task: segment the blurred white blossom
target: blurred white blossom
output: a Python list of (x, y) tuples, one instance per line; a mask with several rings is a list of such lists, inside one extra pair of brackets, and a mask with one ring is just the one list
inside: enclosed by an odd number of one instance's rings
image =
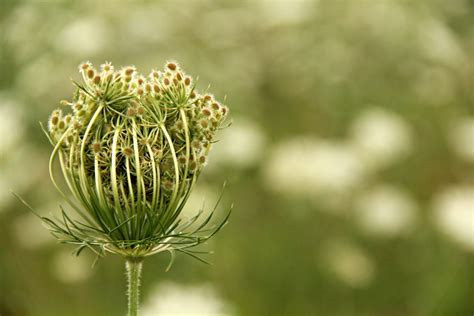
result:
[(343, 142), (305, 138), (293, 138), (276, 145), (269, 153), (263, 171), (263, 175), (267, 185), (279, 193), (301, 194), (318, 199), (325, 196), (333, 200), (335, 195), (340, 197), (349, 193), (365, 180), (366, 168), (363, 161), (352, 147)]
[(357, 198), (356, 205), (356, 219), (361, 228), (365, 230), (367, 233), (382, 236), (393, 236), (405, 233), (412, 229), (416, 218), (416, 203), (407, 192), (405, 192), (399, 188), (389, 185), (379, 185), (372, 189), (362, 194)]
[[(48, 244), (56, 243), (56, 241), (47, 229), (41, 224), (41, 220), (35, 216), (25, 210), (24, 212), (25, 214), (20, 216), (14, 220), (12, 227), (13, 231), (13, 235), (16, 239), (19, 245), (27, 249), (35, 249), (39, 248)], [(53, 207), (57, 208), (57, 204)], [(53, 208), (49, 209), (52, 210)]]
[(450, 66), (457, 67), (463, 67), (466, 62), (466, 55), (459, 43), (459, 40), (449, 27), (444, 21), (430, 17), (428, 17), (418, 23), (417, 32), (417, 42), (422, 53), (427, 57), (436, 62)]
[(452, 147), (456, 154), (464, 160), (474, 162), (474, 117), (466, 117), (458, 120), (454, 123), (449, 133), (449, 139)]
[(207, 284), (188, 286), (181, 285), (170, 282), (163, 282), (151, 292), (151, 294), (145, 299), (142, 311), (143, 316), (167, 316), (171, 315), (180, 316), (189, 315), (198, 316), (227, 316), (232, 315), (229, 305), (223, 301), (215, 290), (211, 285)]
[(343, 282), (352, 287), (357, 288), (367, 287), (373, 280), (375, 276), (376, 268), (375, 264), (365, 251), (359, 247), (346, 241), (342, 241), (334, 240), (324, 247), (322, 253), (327, 269)]
[(365, 159), (368, 164), (376, 166), (384, 166), (393, 162), (407, 154), (411, 150), (412, 144), (412, 134), (410, 126), (403, 118), (396, 114), (388, 111), (380, 107), (374, 107), (366, 110), (359, 114), (356, 118), (351, 127), (351, 141), (354, 146)]
[[(35, 7), (25, 3), (16, 7), (8, 17), (3, 25), (1, 25), (3, 34), (6, 41), (5, 44), (15, 52), (13, 56), (17, 61), (22, 62), (36, 55), (40, 49), (41, 45), (39, 45), (41, 36), (39, 36), (42, 28), (45, 24), (44, 17), (41, 16), (41, 12)], [(51, 24), (51, 19), (47, 21)], [(31, 36), (34, 32), (35, 36)], [(25, 39), (29, 40), (25, 43)]]
[(91, 277), (95, 270), (92, 267), (93, 259), (88, 253), (84, 252), (79, 256), (73, 256), (70, 249), (66, 251), (62, 251), (58, 253), (53, 257), (53, 261), (51, 267), (51, 271), (54, 276), (60, 281), (67, 283), (75, 283), (83, 281)]
[(47, 159), (39, 154), (35, 148), (27, 145), (21, 145), (7, 153), (9, 155), (2, 155), (0, 161), (0, 213), (5, 209), (2, 207), (9, 203), (18, 202), (10, 193), (10, 189), (19, 194), (20, 194), (26, 190), (32, 185), (37, 182), (42, 175), (44, 170), (36, 166), (41, 165), (47, 165)]
[(70, 22), (55, 38), (55, 45), (58, 51), (83, 58), (87, 58), (91, 55), (100, 51), (108, 45), (109, 32), (107, 24), (102, 18), (96, 17), (82, 17)]
[(446, 189), (434, 197), (433, 207), (434, 213), (434, 220), (438, 228), (449, 237), (467, 249), (474, 251), (474, 186), (470, 185), (460, 185), (446, 188)]
[(218, 164), (222, 163), (242, 168), (250, 167), (258, 163), (265, 149), (266, 138), (261, 128), (255, 123), (248, 119), (241, 117), (234, 117), (233, 120), (232, 128), (224, 129), (219, 135), (219, 145), (212, 148), (210, 159), (215, 160), (217, 165)]
[(11, 98), (1, 93), (0, 94), (0, 158), (2, 158), (4, 154), (11, 150), (15, 145), (15, 147), (20, 143), (20, 139), (23, 137), (24, 131), (24, 124), (22, 124), (22, 114), (19, 110), (23, 108), (23, 105)]
[(259, 2), (262, 14), (262, 22), (269, 26), (274, 25), (291, 23), (300, 22), (311, 15), (312, 11), (311, 8), (318, 4), (319, 0), (307, 1), (309, 0), (296, 0), (288, 1), (282, 0), (278, 1), (268, 0), (260, 0)]

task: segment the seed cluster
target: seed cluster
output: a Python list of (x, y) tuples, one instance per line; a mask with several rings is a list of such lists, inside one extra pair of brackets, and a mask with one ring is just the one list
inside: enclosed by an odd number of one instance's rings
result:
[[(53, 155), (59, 157), (63, 174), (73, 194), (89, 212), (91, 217), (106, 230), (133, 218), (137, 225), (156, 225), (165, 228), (173, 223), (187, 198), (190, 190), (201, 170), (206, 165), (208, 154), (215, 139), (216, 133), (221, 127), (228, 113), (228, 108), (219, 102), (210, 94), (196, 92), (194, 81), (174, 62), (168, 62), (162, 71), (153, 70), (147, 77), (140, 75), (132, 65), (116, 71), (111, 63), (104, 63), (98, 71), (87, 61), (78, 67), (83, 79), (82, 83), (74, 82), (77, 88), (71, 101), (61, 101), (62, 109), (53, 110), (48, 123), (49, 137), (55, 148)], [(151, 229), (130, 229), (121, 233), (121, 238), (146, 238)], [(103, 211), (94, 212), (98, 208)]]

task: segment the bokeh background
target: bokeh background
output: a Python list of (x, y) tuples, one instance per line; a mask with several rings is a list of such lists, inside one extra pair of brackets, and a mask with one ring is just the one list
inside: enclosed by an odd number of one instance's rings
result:
[(221, 212), (233, 202), (235, 207), (230, 223), (205, 248), (216, 252), (206, 258), (215, 264), (210, 267), (180, 254), (170, 272), (164, 272), (169, 260), (167, 253), (145, 261), (142, 297), (142, 315), (212, 315), (433, 316), (473, 315), (474, 309), (474, 84), (474, 2), (466, 0), (398, 1), (393, 0), (327, 1), (278, 0), (226, 1), (2, 1), (0, 7), (0, 314), (4, 316), (84, 316), (125, 315), (125, 270), (121, 258), (108, 256), (91, 269), (94, 257), (88, 252), (75, 259), (71, 254), (73, 248), (57, 244), (38, 220), (8, 192), (12, 188), (43, 214), (55, 214), (62, 200), (54, 190), (46, 170), (51, 148), (39, 128), (61, 99), (70, 98), (73, 88), (68, 78), (78, 78), (77, 65), (86, 59), (97, 65), (109, 59), (116, 65), (135, 64), (142, 73), (163, 65), (166, 60), (177, 59), (189, 74), (198, 75), (201, 90), (211, 83), (211, 90), (231, 108), (233, 125), (222, 133), (188, 206), (189, 211), (214, 202), (224, 181), (228, 180)]

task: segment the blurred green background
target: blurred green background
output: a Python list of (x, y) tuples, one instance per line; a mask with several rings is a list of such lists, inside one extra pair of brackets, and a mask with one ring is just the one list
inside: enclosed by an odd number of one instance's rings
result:
[(72, 247), (57, 244), (38, 220), (8, 192), (10, 188), (24, 197), (42, 214), (56, 213), (61, 199), (48, 179), (47, 163), (51, 148), (39, 128), (61, 99), (69, 99), (73, 90), (69, 77), (78, 78), (77, 65), (86, 59), (97, 65), (110, 59), (116, 66), (134, 64), (144, 73), (175, 58), (189, 74), (200, 77), (198, 87), (205, 88), (209, 82), (218, 100), (226, 95), (234, 125), (223, 132), (187, 208), (198, 208), (205, 197), (208, 206), (215, 200), (225, 179), (228, 183), (222, 208), (236, 204), (229, 224), (206, 247), (216, 252), (207, 258), (215, 264), (209, 267), (180, 254), (170, 272), (164, 272), (170, 258), (165, 253), (145, 261), (142, 300), (142, 315), (270, 315), (465, 316), (474, 314), (474, 85), (474, 2), (469, 0), (397, 1), (393, 0), (313, 1), (290, 0), (216, 1), (0, 1), (0, 316), (69, 316), (122, 315), (126, 314), (124, 264), (119, 257), (108, 256), (91, 269), (94, 258), (89, 252), (77, 258), (71, 256)]

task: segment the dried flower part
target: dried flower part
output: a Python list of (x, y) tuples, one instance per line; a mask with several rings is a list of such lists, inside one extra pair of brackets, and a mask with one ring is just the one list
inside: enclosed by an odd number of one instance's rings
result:
[[(76, 83), (77, 89), (71, 102), (61, 101), (72, 109), (67, 115), (58, 109), (51, 114), (48, 126), (50, 139), (55, 147), (51, 160), (51, 164), (58, 158), (68, 187), (78, 203), (68, 200), (89, 225), (97, 229), (93, 238), (86, 234), (81, 240), (91, 240), (92, 244), (101, 245), (102, 249), (127, 256), (143, 256), (175, 248), (172, 244), (161, 243), (172, 234), (179, 237), (177, 219), (201, 170), (207, 162), (207, 156), (218, 131), (226, 118), (227, 108), (221, 105), (209, 94), (202, 95), (197, 92), (191, 78), (174, 62), (167, 63), (162, 71), (153, 70), (148, 77), (140, 75), (132, 65), (116, 71), (110, 62), (103, 63), (98, 72), (88, 61), (78, 66), (84, 83)], [(184, 240), (184, 245), (199, 244), (203, 236)], [(79, 233), (69, 238), (78, 238)]]

